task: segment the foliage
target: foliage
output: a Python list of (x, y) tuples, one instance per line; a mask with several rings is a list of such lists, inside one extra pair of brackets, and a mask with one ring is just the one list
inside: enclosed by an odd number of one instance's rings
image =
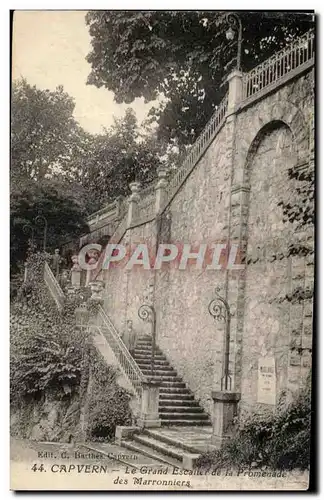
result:
[(290, 179), (298, 180), (298, 185), (294, 191), (294, 200), (287, 202), (280, 201), (278, 205), (282, 207), (283, 213), (283, 221), (294, 225), (296, 232), (302, 232), (303, 239), (303, 243), (297, 242), (289, 247), (289, 255), (308, 255), (313, 253), (313, 246), (309, 246), (305, 245), (305, 240), (303, 233), (305, 230), (313, 228), (315, 219), (314, 195), (315, 181), (315, 172), (313, 168), (311, 168), (307, 171), (297, 171), (299, 169), (291, 168), (288, 173)]
[(41, 214), (47, 221), (47, 249), (53, 253), (56, 247), (60, 247), (61, 243), (77, 237), (88, 229), (85, 219), (85, 214), (83, 209), (80, 205), (72, 196), (68, 196), (66, 189), (62, 189), (60, 185), (50, 180), (45, 180), (38, 183), (32, 180), (27, 180), (23, 183), (21, 182), (12, 186), (10, 204), (11, 218), (10, 222), (11, 238), (11, 268), (12, 272), (17, 272), (18, 268), (26, 258), (28, 243), (32, 236), (31, 229), (24, 232), (24, 227), (27, 225), (34, 227), (34, 243), (41, 249), (43, 245), (44, 223), (41, 221), (37, 224), (36, 217)]
[(11, 173), (13, 178), (29, 178), (39, 181), (62, 170), (67, 170), (79, 146), (81, 129), (74, 118), (73, 113), (75, 105), (73, 100), (64, 90), (62, 86), (57, 87), (55, 91), (42, 90), (30, 85), (24, 78), (13, 82), (12, 93), (11, 124)]
[(39, 397), (49, 391), (56, 393), (59, 398), (77, 392), (81, 377), (81, 370), (83, 355), (87, 340), (87, 336), (75, 328), (74, 310), (76, 306), (75, 302), (67, 305), (63, 314), (59, 313), (53, 301), (49, 298), (42, 282), (43, 265), (47, 257), (43, 254), (37, 254), (30, 257), (29, 264), (29, 274), (33, 277), (21, 288), (18, 298), (12, 306), (11, 311), (11, 362), (10, 366), (11, 376), (11, 394), (13, 403), (18, 402), (23, 398), (33, 395)]
[(311, 410), (311, 382), (309, 377), (306, 387), (297, 395), (295, 400), (289, 404), (279, 407), (277, 413), (266, 416), (255, 414), (247, 420), (243, 422), (233, 438), (223, 449), (203, 454), (198, 460), (197, 467), (205, 468), (210, 467), (256, 467), (260, 468), (265, 466), (271, 469), (279, 469), (290, 470), (294, 468), (306, 469), (309, 465), (310, 446)]
[(119, 372), (113, 367), (106, 364), (101, 355), (92, 347), (90, 356), (92, 360), (91, 369), (92, 382), (91, 387), (91, 394), (89, 404), (88, 439), (95, 440), (101, 440), (112, 439), (115, 434), (115, 429), (117, 425), (131, 425), (131, 413), (129, 405), (130, 397), (126, 390), (119, 386), (116, 381)]
[[(128, 108), (124, 117), (115, 121), (113, 126), (101, 134), (92, 135), (83, 129), (73, 117), (74, 101), (60, 86), (54, 91), (42, 90), (28, 84), (25, 78), (14, 82), (12, 94), (11, 163), (11, 184), (13, 212), (15, 219), (13, 223), (14, 228), (23, 225), (26, 221), (33, 222), (34, 214), (44, 203), (44, 199), (48, 199), (44, 215), (51, 218), (52, 237), (57, 236), (54, 246), (58, 246), (58, 242), (69, 241), (77, 234), (85, 233), (85, 228), (78, 227), (81, 218), (86, 214), (92, 213), (117, 197), (129, 194), (128, 184), (136, 179), (144, 185), (150, 182), (155, 176), (156, 168), (166, 160), (166, 153), (173, 163), (176, 155), (169, 151), (166, 144), (159, 141), (153, 131), (140, 129), (133, 111)], [(19, 258), (25, 254), (27, 238), (19, 230), (14, 232), (13, 247), (20, 246)], [(54, 231), (53, 223), (57, 224)]]
[[(234, 40), (230, 42), (226, 39), (225, 32), (228, 27), (224, 12), (214, 11), (94, 11), (87, 12), (86, 20), (91, 38), (92, 49), (87, 58), (92, 68), (88, 79), (88, 83), (114, 91), (116, 102), (131, 103), (136, 97), (144, 97), (146, 102), (156, 100), (160, 95), (164, 96), (163, 102), (151, 110), (152, 120), (157, 120), (159, 128), (159, 136), (176, 144), (191, 144), (199, 134), (225, 92), (224, 79), (235, 63), (237, 44), (237, 32)], [(242, 66), (245, 72), (269, 57), (296, 37), (307, 31), (313, 24), (312, 15), (299, 13), (240, 11), (239, 15), (243, 25), (243, 43)]]
[(54, 400), (69, 400), (74, 408), (75, 401), (79, 399), (79, 406), (84, 403), (90, 376), (93, 380), (89, 403), (89, 425), (88, 434), (90, 439), (109, 439), (114, 435), (116, 425), (127, 425), (131, 420), (129, 405), (130, 395), (116, 383), (117, 371), (105, 363), (90, 341), (89, 332), (75, 327), (75, 309), (89, 298), (89, 292), (81, 289), (67, 300), (62, 313), (58, 311), (43, 282), (43, 265), (50, 255), (43, 253), (29, 255), (28, 264), (28, 280), (21, 288), (16, 301), (11, 306), (11, 361), (10, 365), (11, 401), (13, 408), (23, 407), (22, 403), (44, 399), (50, 396)]
[(91, 151), (84, 160), (82, 167), (77, 174), (77, 180), (86, 188), (89, 200), (92, 200), (92, 211), (100, 208), (103, 204), (113, 201), (116, 197), (130, 195), (129, 184), (137, 179), (144, 186), (149, 183), (155, 178), (157, 167), (165, 163), (168, 151), (166, 145), (157, 139), (152, 131), (148, 133), (141, 131), (134, 113), (130, 107), (126, 112), (124, 117), (119, 120), (115, 119), (114, 125), (103, 133), (92, 138)]

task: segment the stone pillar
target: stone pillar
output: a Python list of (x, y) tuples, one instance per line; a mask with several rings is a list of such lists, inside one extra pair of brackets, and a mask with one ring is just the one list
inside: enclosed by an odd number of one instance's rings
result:
[(72, 287), (76, 288), (80, 288), (81, 282), (81, 268), (78, 261), (78, 255), (74, 254), (71, 259), (73, 263), (73, 265), (71, 269), (71, 283)]
[(160, 213), (160, 212), (163, 208), (165, 202), (166, 196), (167, 179), (166, 181), (167, 172), (166, 168), (164, 166), (160, 166), (157, 171), (158, 177), (158, 181), (155, 189), (156, 191), (156, 199), (155, 210), (156, 214)]
[(160, 381), (151, 379), (151, 380), (148, 379), (142, 383), (142, 394), (140, 416), (137, 424), (141, 427), (149, 428), (160, 427), (161, 425), (161, 421), (159, 417), (158, 406), (159, 408), (159, 393)]
[(71, 285), (76, 288), (80, 288), (81, 282), (81, 269), (79, 270), (75, 269), (73, 270), (72, 268), (71, 273)]
[(237, 405), (242, 394), (228, 391), (212, 391), (213, 407), (213, 431), (211, 441), (218, 449), (222, 448), (227, 441), (227, 440), (231, 438), (233, 433), (233, 422), (234, 418), (237, 414)]
[(85, 327), (88, 325), (89, 319), (90, 314), (85, 303), (83, 303), (75, 310), (76, 324), (79, 327)]
[(99, 303), (103, 303), (103, 298), (104, 282), (100, 280), (96, 280), (98, 281), (91, 282), (90, 285), (91, 290), (92, 294), (90, 298), (93, 301), (95, 301)]
[(140, 191), (141, 184), (138, 182), (134, 182), (129, 185), (132, 195), (129, 198), (128, 215), (127, 222), (127, 226), (130, 227), (135, 218), (137, 214), (137, 205), (140, 200), (139, 189)]
[(86, 271), (86, 276), (85, 287), (90, 286), (92, 274), (92, 270), (87, 269), (89, 270)]
[(120, 217), (121, 213), (122, 199), (121, 195), (120, 197), (119, 195), (117, 198), (116, 196), (115, 202), (116, 212), (116, 216), (117, 218)]
[(243, 92), (243, 83), (242, 81), (243, 73), (236, 69), (230, 73), (227, 79), (229, 85), (228, 102), (228, 113), (233, 113), (242, 100)]

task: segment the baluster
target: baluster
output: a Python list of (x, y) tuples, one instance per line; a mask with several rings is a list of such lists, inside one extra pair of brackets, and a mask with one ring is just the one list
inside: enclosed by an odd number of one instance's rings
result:
[(253, 94), (257, 93), (256, 92), (257, 86), (257, 74), (258, 73), (254, 72), (253, 85)]

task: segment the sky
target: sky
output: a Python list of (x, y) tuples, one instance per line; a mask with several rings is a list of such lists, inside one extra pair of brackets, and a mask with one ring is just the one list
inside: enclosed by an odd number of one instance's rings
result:
[(139, 123), (145, 118), (153, 103), (144, 104), (143, 99), (137, 99), (130, 105), (114, 103), (114, 94), (106, 89), (85, 84), (91, 69), (85, 58), (91, 49), (91, 40), (85, 21), (86, 11), (15, 11), (14, 16), (12, 57), (12, 63), (13, 79), (24, 77), (31, 84), (41, 89), (48, 89), (53, 90), (60, 84), (75, 99), (76, 105), (74, 112), (74, 116), (85, 129), (92, 133), (98, 133), (102, 131), (102, 127), (108, 127), (113, 124), (113, 116), (122, 117), (127, 107), (132, 107), (136, 113)]

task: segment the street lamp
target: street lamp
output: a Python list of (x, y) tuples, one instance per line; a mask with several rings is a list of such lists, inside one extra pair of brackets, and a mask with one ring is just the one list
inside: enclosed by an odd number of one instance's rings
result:
[(26, 234), (30, 232), (31, 234), (31, 239), (29, 240), (31, 244), (31, 247), (35, 246), (34, 245), (34, 228), (30, 223), (26, 223), (22, 228), (24, 233)]
[(234, 40), (235, 36), (235, 31), (238, 31), (237, 52), (237, 60), (236, 69), (240, 71), (241, 69), (241, 65), (242, 43), (242, 24), (240, 19), (238, 15), (234, 13), (227, 13), (226, 16), (226, 20), (229, 26), (226, 32), (226, 38), (230, 41)]
[(45, 253), (46, 251), (47, 232), (48, 225), (47, 220), (43, 215), (38, 215), (37, 217), (36, 215), (35, 222), (36, 224), (41, 223), (45, 224), (44, 225), (43, 244), (43, 249)]
[(216, 287), (215, 291), (216, 297), (209, 303), (208, 310), (211, 316), (217, 320), (221, 320), (225, 321), (225, 345), (223, 367), (223, 372), (221, 380), (221, 390), (231, 390), (232, 380), (231, 382), (231, 377), (229, 374), (229, 362), (230, 340), (230, 326), (231, 316), (230, 307), (227, 301), (219, 295), (220, 287)]

